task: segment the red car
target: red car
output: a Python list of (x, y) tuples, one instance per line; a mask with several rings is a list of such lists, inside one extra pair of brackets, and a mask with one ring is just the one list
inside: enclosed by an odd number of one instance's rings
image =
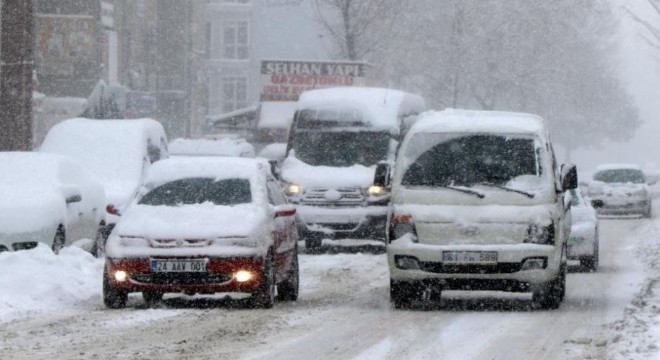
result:
[(271, 308), (275, 299), (294, 301), (298, 298), (299, 277), (297, 244), (298, 238), (295, 222), (295, 208), (287, 202), (266, 161), (254, 159), (218, 158), (175, 158), (153, 163), (143, 188), (135, 202), (124, 212), (108, 240), (106, 248), (106, 263), (103, 280), (103, 296), (105, 305), (110, 308), (125, 307), (130, 292), (141, 292), (147, 304), (161, 301), (164, 293), (175, 292), (191, 294), (198, 293), (236, 292), (252, 294), (248, 301), (252, 307)]

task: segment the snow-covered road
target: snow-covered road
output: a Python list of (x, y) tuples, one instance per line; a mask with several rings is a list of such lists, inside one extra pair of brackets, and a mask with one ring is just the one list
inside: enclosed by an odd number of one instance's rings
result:
[[(660, 355), (654, 345), (660, 338), (656, 316), (660, 305), (655, 297), (656, 283), (660, 283), (659, 267), (660, 219), (606, 219), (601, 222), (601, 267), (597, 273), (570, 272), (567, 282), (567, 298), (558, 311), (534, 311), (530, 309), (530, 296), (525, 294), (445, 292), (441, 303), (436, 306), (409, 311), (394, 311), (389, 305), (387, 264), (384, 254), (335, 254), (301, 255), (301, 299), (295, 303), (278, 303), (272, 310), (245, 310), (232, 307), (233, 302), (216, 299), (167, 298), (162, 308), (150, 309), (143, 306), (140, 295), (131, 296), (127, 310), (104, 310), (100, 295), (101, 262), (76, 249), (68, 249), (59, 258), (44, 251), (28, 256), (24, 253), (0, 254), (0, 353), (2, 358), (25, 359), (61, 358), (66, 359), (111, 358), (306, 359), (651, 359)], [(11, 267), (20, 271), (20, 280), (6, 274)], [(70, 274), (66, 282), (56, 282), (62, 272)], [(19, 299), (17, 280), (23, 285), (24, 297)]]

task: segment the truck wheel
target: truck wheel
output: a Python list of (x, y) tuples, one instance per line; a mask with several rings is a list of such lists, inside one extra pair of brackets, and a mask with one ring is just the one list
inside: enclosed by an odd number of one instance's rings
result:
[(413, 301), (421, 299), (420, 288), (417, 283), (412, 283), (404, 281), (397, 281), (390, 279), (390, 299), (392, 306), (396, 309), (410, 309), (412, 305)]
[(580, 261), (580, 264), (584, 271), (591, 272), (596, 272), (598, 265), (598, 260), (595, 256), (593, 257), (582, 258)]
[(652, 206), (650, 202), (647, 208), (643, 214), (644, 217), (647, 218), (651, 218), (652, 216)]
[(533, 291), (532, 299), (534, 307), (543, 310), (551, 310), (558, 309), (565, 296), (566, 270), (567, 272), (566, 265), (562, 263), (559, 273), (555, 279), (549, 283), (537, 286)]
[(310, 235), (312, 234), (305, 236), (304, 240), (306, 248), (306, 252), (310, 253), (317, 252), (320, 248), (322, 244), (322, 237), (318, 235)]
[(594, 245), (594, 254), (593, 256), (580, 259), (580, 264), (582, 268), (588, 271), (595, 272), (597, 271), (599, 263), (599, 244), (597, 240)]

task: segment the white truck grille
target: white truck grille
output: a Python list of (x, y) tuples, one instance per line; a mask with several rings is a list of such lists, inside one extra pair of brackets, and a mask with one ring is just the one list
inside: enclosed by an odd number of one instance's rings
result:
[(306, 189), (306, 190), (301, 199), (301, 204), (313, 206), (340, 207), (352, 207), (361, 206), (364, 204), (365, 196), (359, 187), (342, 187), (340, 188), (316, 188)]

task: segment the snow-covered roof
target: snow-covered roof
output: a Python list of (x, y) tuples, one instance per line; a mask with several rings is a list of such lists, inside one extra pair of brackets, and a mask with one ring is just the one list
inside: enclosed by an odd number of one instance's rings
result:
[(206, 116), (213, 123), (220, 123), (224, 121), (232, 120), (234, 118), (242, 116), (249, 116), (257, 111), (257, 106), (255, 105), (250, 106), (225, 113)]
[(237, 178), (252, 179), (271, 170), (267, 161), (260, 159), (229, 157), (174, 157), (154, 163), (150, 168), (146, 178), (145, 183), (162, 183), (186, 178), (203, 177), (209, 177), (219, 179)]
[(178, 138), (169, 143), (168, 149), (170, 155), (199, 156), (226, 156), (249, 157), (255, 157), (254, 147), (243, 138), (236, 138), (226, 137), (214, 139), (204, 138), (194, 139)]
[(297, 102), (263, 102), (261, 103), (258, 127), (261, 128), (283, 128), (288, 129), (290, 126), (294, 116), (297, 106)]
[(80, 118), (74, 118), (62, 122), (52, 127), (40, 147), (40, 151), (66, 155), (75, 159), (103, 181), (111, 181), (120, 177), (130, 177), (139, 179), (141, 175), (143, 159), (147, 152), (146, 144), (153, 135), (166, 138), (161, 124), (152, 119), (110, 120), (96, 120)]
[(257, 156), (263, 158), (270, 160), (283, 161), (286, 155), (286, 151), (287, 143), (271, 143), (266, 146), (259, 152)]
[[(52, 227), (54, 230), (57, 222), (65, 218), (66, 211), (63, 192), (60, 186), (65, 185), (62, 180), (66, 179), (64, 171), (70, 171), (74, 165), (71, 160), (63, 156), (31, 152), (0, 152), (0, 196), (3, 200), (0, 204), (0, 240), (7, 240), (7, 234), (38, 231)], [(82, 183), (75, 183), (76, 187)], [(84, 201), (91, 201), (91, 199), (84, 199)]]
[(307, 91), (301, 94), (298, 104), (298, 109), (339, 108), (352, 108), (360, 111), (371, 126), (389, 128), (398, 127), (398, 117), (422, 112), (426, 109), (424, 100), (420, 96), (392, 89), (357, 87), (339, 87)]
[(73, 158), (101, 183), (105, 188), (108, 201), (115, 203), (125, 203), (138, 187), (143, 177), (144, 159), (148, 158), (147, 145), (150, 140), (155, 146), (159, 146), (161, 139), (166, 142), (166, 137), (162, 125), (153, 119), (105, 120), (76, 118), (66, 120), (52, 127), (47, 134), (39, 150), (41, 152), (56, 153)]
[(77, 116), (83, 112), (87, 103), (87, 98), (69, 97), (45, 97), (42, 107), (46, 113), (55, 113), (58, 115), (64, 115)]
[(524, 113), (493, 111), (483, 111), (467, 110), (450, 109), (442, 111), (432, 111), (424, 113), (411, 129), (411, 132), (473, 132), (484, 133), (489, 132), (515, 134), (537, 134), (543, 138), (546, 136), (546, 130), (544, 122), (542, 118), (536, 115)]
[(53, 154), (45, 154), (33, 152), (0, 152), (0, 174), (2, 174), (2, 185), (20, 185), (24, 188), (40, 188), (46, 185), (56, 185), (53, 181), (58, 178), (58, 163), (62, 161), (67, 161), (64, 157)]
[(629, 164), (625, 163), (619, 164), (610, 163), (608, 164), (601, 164), (596, 167), (595, 171), (597, 172), (609, 170), (624, 170), (622, 169), (631, 170), (641, 170), (640, 166), (639, 166), (635, 164)]

